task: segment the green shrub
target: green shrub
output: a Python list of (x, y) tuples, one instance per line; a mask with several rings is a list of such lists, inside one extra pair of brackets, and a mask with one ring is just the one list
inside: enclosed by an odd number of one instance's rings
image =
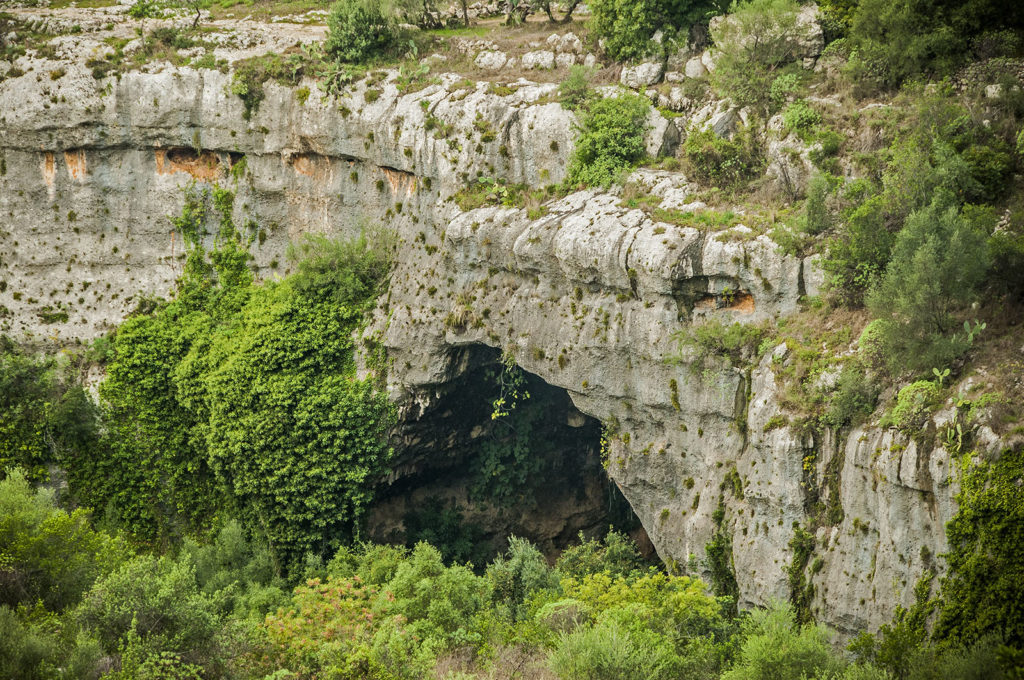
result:
[(646, 119), (650, 106), (649, 101), (639, 95), (621, 94), (617, 97), (602, 99), (592, 103), (582, 115), (579, 127), (580, 131), (567, 173), (566, 183), (571, 186), (581, 185), (600, 187), (607, 187), (645, 156), (644, 136), (647, 125)]
[(1024, 27), (1024, 9), (1017, 3), (1006, 4), (995, 0), (982, 0), (970, 3), (949, 3), (942, 0), (861, 0), (852, 18), (850, 36), (855, 48), (850, 64), (855, 81), (890, 88), (898, 85), (908, 78), (921, 74), (947, 73), (969, 56), (971, 40), (980, 35), (983, 29)]
[(1010, 178), (1015, 166), (1013, 158), (1007, 145), (996, 143), (974, 144), (965, 149), (962, 155), (978, 188), (966, 195), (966, 199), (982, 202), (992, 202), (1003, 196), (1011, 185)]
[(816, 175), (809, 182), (806, 201), (804, 206), (805, 230), (812, 235), (817, 235), (831, 230), (834, 224), (834, 217), (828, 205), (828, 201), (832, 192), (833, 184), (830, 178), (820, 175)]
[(49, 680), (53, 678), (62, 678), (88, 680), (96, 677), (96, 670), (103, 653), (94, 640), (85, 635), (74, 636), (75, 628), (38, 606), (33, 608), (22, 608), (17, 611), (0, 604), (0, 680)]
[(807, 139), (812, 131), (821, 121), (821, 115), (803, 100), (797, 100), (788, 105), (782, 114), (783, 122), (787, 129), (798, 134), (803, 139)]
[(776, 109), (780, 107), (792, 96), (800, 90), (801, 82), (801, 74), (794, 72), (787, 72), (779, 75), (772, 80), (769, 90), (769, 99)]
[(558, 677), (567, 680), (585, 678), (595, 680), (624, 680), (628, 678), (649, 678), (653, 680), (668, 680), (679, 677), (681, 662), (669, 640), (653, 631), (636, 630), (614, 620), (607, 620), (594, 626), (584, 627), (562, 635), (549, 658), (549, 666)]
[(993, 233), (988, 242), (988, 246), (992, 261), (992, 267), (989, 277), (989, 282), (996, 291), (1006, 293), (1019, 300), (1024, 299), (1024, 223), (1019, 218), (1006, 229), (1002, 229)]
[(342, 546), (328, 565), (329, 577), (341, 579), (358, 576), (361, 581), (367, 585), (378, 586), (386, 583), (392, 579), (402, 561), (406, 559), (409, 551), (401, 546), (364, 544), (354, 547)]
[(765, 161), (760, 143), (752, 129), (744, 127), (737, 131), (731, 140), (718, 136), (710, 129), (699, 129), (693, 126), (688, 132), (683, 147), (683, 153), (689, 165), (691, 176), (696, 180), (725, 188), (729, 188), (759, 176), (764, 169)]
[(970, 302), (985, 276), (988, 265), (986, 238), (955, 210), (938, 202), (911, 215), (896, 239), (891, 260), (883, 276), (872, 286), (866, 301), (876, 318), (887, 319), (886, 352), (890, 366), (898, 372), (900, 366), (918, 371), (945, 366), (966, 348), (966, 340), (951, 334), (961, 326), (955, 312)]
[(828, 408), (824, 420), (833, 427), (842, 427), (857, 423), (872, 413), (877, 401), (879, 389), (868, 377), (863, 367), (853, 363), (848, 363), (843, 366), (828, 404)]
[(715, 47), (715, 68), (711, 75), (712, 84), (721, 97), (729, 97), (737, 106), (757, 106), (766, 112), (771, 100), (772, 86), (781, 68), (796, 59), (801, 45), (806, 39), (808, 28), (797, 22), (799, 4), (794, 0), (750, 0), (741, 4), (734, 4), (732, 11), (725, 20), (718, 22), (711, 32)]
[(211, 595), (217, 594), (222, 611), (245, 617), (261, 619), (270, 611), (275, 610), (287, 601), (286, 583), (278, 576), (271, 551), (265, 546), (249, 539), (237, 521), (229, 520), (209, 536), (207, 542), (200, 542), (192, 538), (183, 540), (182, 551), (195, 566), (196, 583), (203, 593)]
[(187, 663), (214, 664), (219, 658), (216, 639), (220, 623), (213, 598), (200, 592), (196, 585), (194, 567), (187, 559), (175, 561), (168, 558), (143, 555), (131, 560), (112, 573), (96, 582), (78, 607), (77, 616), (83, 626), (95, 633), (106, 652), (117, 653), (135, 634), (149, 651), (179, 653)]
[(557, 585), (556, 574), (549, 568), (541, 552), (526, 540), (511, 536), (507, 553), (494, 559), (486, 570), (486, 577), (489, 583), (491, 592), (491, 602), (514, 622), (522, 618), (526, 612), (526, 604), (528, 596), (538, 590), (555, 589)]
[(328, 17), (328, 33), (324, 45), (325, 52), (338, 61), (352, 63), (361, 63), (386, 51), (393, 46), (398, 38), (398, 29), (397, 22), (389, 6), (381, 0), (338, 0), (331, 5)]
[(882, 319), (875, 319), (868, 323), (863, 330), (858, 340), (858, 349), (870, 366), (877, 368), (885, 366), (886, 354), (886, 322)]
[(921, 429), (939, 400), (939, 388), (937, 384), (931, 381), (921, 380), (912, 383), (904, 387), (899, 391), (896, 403), (885, 421), (908, 435), (917, 434)]
[(558, 88), (559, 101), (564, 108), (573, 111), (584, 110), (597, 95), (593, 88), (590, 81), (593, 75), (593, 71), (581, 65), (575, 65), (570, 68), (570, 73)]
[(283, 56), (273, 53), (263, 55), (242, 60), (235, 62), (230, 89), (232, 93), (241, 98), (244, 106), (243, 118), (248, 121), (257, 111), (265, 95), (263, 87), (265, 82), (272, 81), (287, 85), (295, 85), (299, 83), (305, 71), (305, 65), (299, 55)]
[(69, 378), (70, 368), (52, 359), (35, 357), (23, 351), (4, 336), (0, 335), (0, 477), (9, 467), (20, 467), (33, 482), (47, 479), (49, 465), (72, 460), (99, 445), (98, 412), (82, 388)]
[(725, 0), (593, 0), (589, 5), (591, 12), (591, 27), (597, 37), (604, 40), (604, 50), (613, 59), (624, 61), (640, 58), (653, 52), (658, 47), (650, 40), (657, 30), (662, 30), (668, 38), (678, 35), (685, 36), (692, 25), (709, 17), (724, 12), (728, 4)]
[(69, 513), (57, 508), (52, 490), (33, 490), (21, 469), (12, 469), (0, 484), (0, 559), (3, 587), (0, 591), (0, 604), (13, 607), (23, 604), (31, 606), (38, 602), (52, 611), (59, 611), (76, 604), (96, 579), (111, 571), (127, 558), (127, 549), (120, 542), (92, 529), (89, 522), (89, 513), (81, 508)]
[(766, 333), (764, 326), (738, 323), (726, 324), (717, 318), (712, 318), (704, 323), (695, 325), (684, 331), (679, 332), (676, 337), (681, 349), (690, 346), (696, 348), (701, 355), (714, 355), (727, 358), (733, 366), (739, 366), (754, 355)]
[(446, 645), (464, 636), (470, 627), (471, 618), (483, 608), (487, 591), (487, 582), (464, 566), (445, 567), (438, 550), (426, 543), (419, 543), (407, 559), (400, 564), (394, 576), (384, 588), (394, 596), (394, 607), (408, 622), (410, 631), (424, 638), (434, 638)]
[(842, 671), (844, 663), (832, 653), (829, 641), (830, 635), (825, 628), (814, 625), (797, 626), (793, 609), (788, 605), (775, 602), (766, 609), (754, 609), (742, 625), (743, 641), (733, 668), (721, 676), (723, 680), (758, 680), (795, 679), (803, 677), (829, 677)]
[(625, 576), (642, 567), (642, 561), (635, 543), (626, 535), (613, 530), (608, 532), (602, 540), (584, 539), (582, 533), (578, 536), (581, 544), (564, 548), (556, 563), (555, 568), (562, 577), (570, 577), (580, 579), (589, 574), (606, 572), (613, 576)]

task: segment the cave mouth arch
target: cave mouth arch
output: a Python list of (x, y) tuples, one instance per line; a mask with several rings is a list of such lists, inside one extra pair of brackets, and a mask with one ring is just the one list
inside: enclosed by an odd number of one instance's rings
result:
[[(378, 491), (377, 498), (367, 514), (367, 535), (373, 541), (411, 545), (422, 539), (438, 546), (446, 559), (483, 564), (506, 547), (509, 535), (529, 539), (550, 559), (577, 540), (581, 531), (587, 537), (601, 536), (610, 528), (629, 533), (647, 556), (653, 551), (638, 518), (601, 463), (601, 423), (576, 409), (568, 392), (517, 366), (505, 369), (498, 350), (479, 343), (458, 348), (452, 355), (453, 378), (438, 387), (428, 406), (399, 420), (393, 437), (396, 453), (392, 476)], [(496, 418), (495, 400), (503, 393), (507, 400)], [(507, 385), (513, 380), (518, 398), (513, 398)]]

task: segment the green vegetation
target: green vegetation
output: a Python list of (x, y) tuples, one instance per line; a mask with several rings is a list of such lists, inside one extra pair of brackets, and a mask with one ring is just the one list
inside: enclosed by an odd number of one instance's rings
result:
[(986, 236), (959, 213), (955, 207), (944, 205), (938, 197), (931, 205), (910, 215), (895, 241), (886, 271), (869, 292), (866, 305), (883, 324), (881, 328), (881, 353), (889, 358), (890, 366), (898, 372), (892, 362), (901, 361), (906, 367), (922, 372), (936, 366), (947, 366), (970, 346), (967, 337), (951, 333), (960, 327), (961, 321), (953, 312), (969, 305), (984, 279), (988, 266)]
[(624, 61), (650, 55), (658, 46), (651, 40), (657, 30), (668, 32), (667, 39), (678, 37), (685, 44), (688, 30), (692, 25), (724, 11), (727, 4), (721, 0), (595, 0), (589, 4), (592, 15), (592, 29), (597, 36), (605, 40), (605, 52), (614, 59)]
[(269, 80), (293, 86), (299, 83), (307, 67), (302, 54), (292, 54), (286, 57), (272, 53), (235, 62), (231, 85), (231, 93), (241, 97), (244, 107), (243, 118), (249, 120), (257, 111), (265, 95), (263, 85)]
[(1019, 648), (1024, 642), (1024, 622), (1019, 615), (1022, 594), (1016, 586), (1022, 575), (1021, 551), (1024, 544), (1024, 506), (1019, 489), (1024, 469), (1024, 450), (1005, 451), (996, 459), (972, 464), (969, 454), (964, 456), (960, 478), (959, 511), (946, 528), (951, 551), (947, 557), (949, 572), (943, 582), (939, 617), (935, 630), (936, 637), (962, 644), (973, 644), (992, 636)]
[(1024, 29), (1024, 10), (1017, 4), (1006, 5), (995, 0), (981, 0), (969, 4), (945, 2), (941, 0), (899, 0), (893, 3), (882, 0), (860, 0), (849, 21), (849, 35), (855, 49), (850, 64), (853, 77), (885, 87), (897, 86), (905, 80), (922, 74), (943, 76), (970, 57), (986, 58), (1015, 56), (1019, 48), (1019, 36), (1011, 32)]
[(720, 95), (729, 97), (740, 106), (755, 106), (767, 112), (773, 94), (777, 98), (793, 85), (785, 86), (781, 83), (773, 89), (783, 67), (795, 61), (801, 44), (806, 42), (808, 29), (796, 21), (800, 6), (795, 0), (749, 0), (742, 3), (734, 3), (727, 20), (719, 22), (712, 32), (712, 37), (717, 49), (715, 68), (712, 74), (712, 83)]
[(563, 107), (572, 111), (585, 110), (596, 96), (596, 94), (591, 85), (590, 80), (593, 74), (592, 70), (580, 65), (575, 65), (570, 68), (569, 76), (559, 85), (558, 92), (559, 100)]
[(598, 99), (585, 108), (581, 116), (580, 131), (567, 173), (566, 184), (570, 186), (589, 186), (606, 187), (619, 179), (623, 173), (629, 170), (645, 156), (644, 135), (650, 103), (643, 97), (624, 93), (612, 98)]
[(48, 475), (48, 465), (55, 462), (66, 464), (80, 457), (98, 442), (98, 415), (94, 406), (74, 377), (74, 368), (68, 359), (37, 358), (26, 353), (4, 337), (0, 335), (0, 469), (19, 467), (34, 481), (43, 481)]
[[(300, 244), (293, 254), (299, 272), (285, 281), (254, 286), (243, 237), (232, 218), (232, 193), (215, 188), (210, 212), (206, 195), (190, 191), (182, 215), (173, 221), (191, 247), (174, 300), (154, 303), (124, 323), (112, 338), (106, 378), (100, 387), (104, 426), (103, 442), (64, 464), (73, 490), (85, 503), (112, 513), (111, 519), (140, 540), (166, 542), (208, 526), (224, 507), (230, 507), (269, 543), (279, 571), (294, 570), (306, 554), (329, 555), (350, 537), (389, 456), (382, 437), (389, 418), (386, 400), (371, 381), (356, 379), (351, 336), (389, 267), (386, 245), (371, 250), (365, 237), (341, 244), (319, 239)], [(201, 243), (209, 222), (217, 224), (216, 247), (207, 254)], [(244, 228), (255, 239), (255, 226)]]
[(331, 7), (328, 17), (328, 36), (324, 46), (325, 53), (342, 62), (361, 63), (374, 56), (380, 55), (393, 46), (398, 37), (397, 19), (391, 7), (380, 0), (337, 0)]
[(748, 127), (743, 127), (731, 139), (717, 136), (711, 129), (692, 128), (688, 131), (683, 146), (683, 155), (687, 162), (690, 173), (697, 180), (724, 188), (736, 187), (743, 182), (761, 175), (765, 165), (764, 154), (756, 131)]

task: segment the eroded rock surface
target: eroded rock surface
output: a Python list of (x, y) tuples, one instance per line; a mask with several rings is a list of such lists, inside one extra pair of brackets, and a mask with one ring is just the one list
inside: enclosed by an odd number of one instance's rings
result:
[[(672, 566), (708, 576), (704, 547), (719, 529), (730, 535), (742, 606), (787, 596), (794, 521), (808, 527), (821, 505), (840, 510), (816, 532), (818, 566), (805, 565), (819, 619), (847, 631), (888, 621), (897, 604), (910, 604), (913, 585), (925, 568), (942, 570), (943, 528), (953, 511), (949, 456), (873, 427), (816, 442), (784, 425), (775, 371), (789, 360), (781, 346), (748, 371), (678, 350), (675, 333), (710, 318), (755, 322), (787, 314), (822, 285), (814, 260), (782, 255), (771, 240), (741, 225), (718, 233), (659, 223), (610, 194), (588, 191), (570, 194), (538, 211), (490, 206), (463, 213), (449, 198), (479, 175), (537, 187), (562, 181), (574, 138), (573, 115), (554, 102), (555, 85), (520, 82), (503, 94), (450, 73), (416, 92), (400, 93), (395, 72), (379, 83), (358, 82), (337, 98), (326, 97), (311, 80), (293, 89), (268, 83), (261, 106), (248, 121), (225, 73), (168, 66), (97, 80), (80, 61), (67, 61), (65, 75), (51, 79), (52, 62), (26, 57), (18, 61), (24, 75), (0, 81), (0, 330), (22, 340), (66, 342), (92, 339), (120, 322), (142, 296), (166, 294), (180, 271), (184, 246), (166, 218), (180, 211), (183, 186), (219, 183), (236, 191), (236, 216), (259, 224), (253, 239), (254, 266), (262, 278), (287, 273), (286, 245), (305, 233), (354, 234), (364, 221), (385, 221), (399, 233), (401, 254), (388, 292), (368, 333), (383, 342), (390, 356), (389, 385), (410, 429), (471, 369), (465, 352), (479, 345), (510, 353), (520, 366), (568, 394), (575, 409), (604, 423), (611, 440), (606, 469), (641, 519), (661, 557)], [(732, 128), (743, 115), (717, 102), (664, 126), (655, 119), (647, 149), (669, 151), (690, 124)], [(701, 208), (681, 173), (644, 171), (635, 178), (675, 211)], [(577, 517), (544, 529), (551, 539), (594, 522), (592, 488)], [(405, 508), (396, 507), (378, 517), (384, 535)]]

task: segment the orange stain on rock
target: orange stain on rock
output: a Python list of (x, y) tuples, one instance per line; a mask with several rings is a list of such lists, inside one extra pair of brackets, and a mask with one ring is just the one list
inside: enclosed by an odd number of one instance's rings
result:
[(44, 181), (48, 188), (48, 189), (53, 190), (55, 185), (55, 158), (53, 152), (46, 152), (41, 166)]
[(416, 176), (410, 173), (385, 167), (381, 167), (390, 185), (393, 194), (403, 193), (407, 196), (412, 196), (416, 189)]
[(285, 160), (291, 164), (296, 173), (318, 180), (325, 181), (329, 179), (331, 167), (328, 159), (318, 154), (304, 153), (293, 155)]
[(184, 172), (196, 179), (208, 181), (218, 179), (221, 175), (220, 161), (214, 152), (204, 151), (197, 154), (194, 150), (183, 148), (173, 148), (168, 150), (160, 149), (154, 150), (156, 168), (157, 174), (172, 174), (178, 172)]
[(84, 148), (77, 150), (64, 152), (64, 158), (70, 178), (74, 180), (81, 181), (85, 179), (86, 171), (86, 158)]

